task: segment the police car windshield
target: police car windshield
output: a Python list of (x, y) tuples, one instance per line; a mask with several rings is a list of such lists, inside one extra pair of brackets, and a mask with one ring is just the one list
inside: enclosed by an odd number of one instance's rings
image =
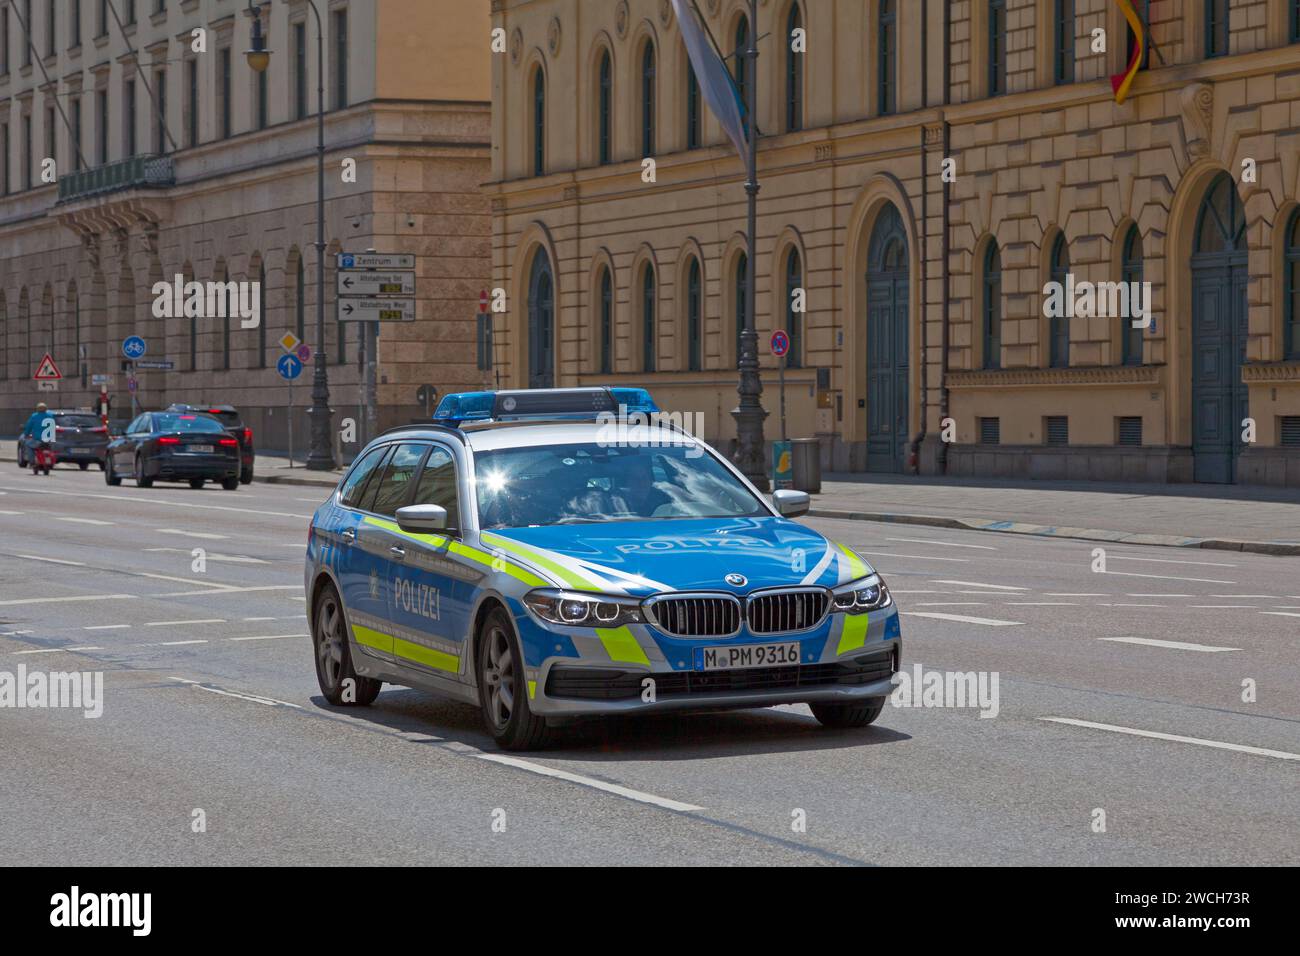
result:
[(476, 484), (480, 528), (488, 529), (596, 522), (764, 516), (771, 515), (758, 498), (702, 447), (688, 444), (659, 447), (612, 447), (593, 443), (499, 449), (477, 453), (475, 462)]

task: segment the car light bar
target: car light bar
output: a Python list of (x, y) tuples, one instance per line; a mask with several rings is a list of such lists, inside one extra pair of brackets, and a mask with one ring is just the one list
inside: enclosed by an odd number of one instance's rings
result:
[(455, 393), (443, 396), (433, 417), (440, 424), (455, 426), (465, 422), (533, 419), (590, 419), (602, 414), (656, 413), (660, 410), (648, 391), (642, 388), (610, 387), (543, 389)]

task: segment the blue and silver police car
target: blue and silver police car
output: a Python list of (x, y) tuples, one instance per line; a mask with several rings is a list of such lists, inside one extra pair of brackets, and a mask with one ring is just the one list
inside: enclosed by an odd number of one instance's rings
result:
[(854, 551), (791, 519), (809, 510), (807, 494), (783, 489), (767, 500), (735, 467), (702, 442), (659, 418), (651, 397), (642, 389), (596, 388), (463, 393), (444, 397), (432, 422), (393, 429), (369, 443), (311, 522), (305, 581), (317, 676), (324, 696), (335, 705), (370, 705), (384, 682), (422, 689), (478, 705), (489, 732), (503, 749), (538, 748), (570, 717), (683, 709), (744, 708), (805, 701), (822, 725), (862, 727), (878, 718), (899, 667), (900, 631), (897, 610), (882, 578)]

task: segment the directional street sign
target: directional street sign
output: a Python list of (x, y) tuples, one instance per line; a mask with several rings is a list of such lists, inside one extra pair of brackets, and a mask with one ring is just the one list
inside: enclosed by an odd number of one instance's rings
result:
[(401, 296), (414, 295), (416, 291), (416, 280), (414, 271), (395, 271), (355, 272), (339, 271), (337, 275), (337, 290), (339, 295), (364, 296)]
[(45, 353), (34, 374), (33, 378), (38, 381), (56, 381), (64, 378), (49, 353)]
[(97, 386), (111, 386), (115, 384), (114, 376), (105, 374), (96, 374), (91, 376), (92, 385)]
[(289, 381), (296, 379), (302, 372), (302, 364), (295, 355), (289, 354), (282, 355), (277, 363), (277, 370), (280, 376)]
[(147, 352), (147, 345), (144, 339), (137, 335), (133, 335), (124, 339), (122, 346), (122, 353), (127, 359), (136, 360), (144, 356)]
[(174, 369), (175, 365), (174, 361), (168, 360), (145, 360), (135, 362), (136, 369), (147, 370), (158, 370), (169, 371)]
[(362, 270), (366, 269), (389, 270), (413, 270), (415, 266), (415, 256), (411, 254), (373, 254), (339, 253), (338, 258), (338, 269), (343, 270)]
[(338, 298), (337, 303), (337, 316), (339, 322), (362, 321), (403, 322), (414, 322), (416, 317), (415, 299)]

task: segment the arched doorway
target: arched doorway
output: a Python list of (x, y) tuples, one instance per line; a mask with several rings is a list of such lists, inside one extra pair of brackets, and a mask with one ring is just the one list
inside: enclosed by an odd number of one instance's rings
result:
[(533, 258), (528, 285), (528, 359), (529, 377), (528, 384), (530, 388), (550, 388), (554, 386), (554, 282), (548, 255), (544, 249), (539, 248)]
[(1192, 435), (1195, 481), (1227, 483), (1235, 482), (1236, 462), (1242, 446), (1238, 438), (1242, 420), (1248, 416), (1248, 391), (1242, 380), (1241, 367), (1246, 357), (1248, 260), (1244, 212), (1233, 180), (1224, 172), (1210, 184), (1197, 217), (1191, 265), (1192, 315)]
[(892, 204), (886, 204), (876, 222), (868, 249), (867, 272), (867, 420), (868, 424), (867, 469), (871, 472), (901, 473), (906, 469), (909, 434), (909, 273), (907, 240), (900, 214)]

